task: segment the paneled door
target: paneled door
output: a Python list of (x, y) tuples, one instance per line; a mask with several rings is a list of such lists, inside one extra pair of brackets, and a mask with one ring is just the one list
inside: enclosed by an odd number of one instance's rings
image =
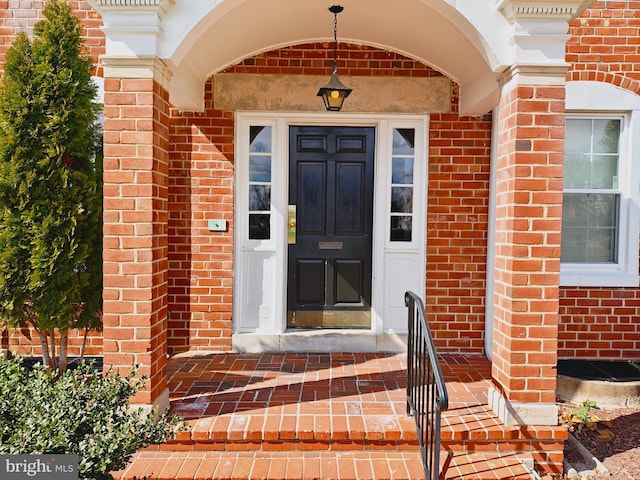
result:
[(371, 328), (372, 239), (375, 131), (374, 127), (291, 126), (289, 132), (289, 185), (287, 323), (288, 328)]

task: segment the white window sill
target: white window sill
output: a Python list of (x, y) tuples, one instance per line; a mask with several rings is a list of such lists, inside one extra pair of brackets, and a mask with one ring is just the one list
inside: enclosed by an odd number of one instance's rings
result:
[(567, 287), (636, 287), (640, 286), (640, 277), (638, 273), (632, 274), (626, 272), (598, 271), (590, 270), (588, 271), (578, 272), (574, 271), (561, 272), (560, 277), (560, 286)]

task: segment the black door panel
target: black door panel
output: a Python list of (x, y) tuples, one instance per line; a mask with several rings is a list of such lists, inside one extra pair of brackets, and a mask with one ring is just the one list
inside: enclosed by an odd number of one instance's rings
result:
[(288, 327), (370, 327), (370, 321), (374, 146), (374, 129), (369, 127), (295, 127), (290, 127), (290, 164), (289, 203), (296, 206), (296, 242), (289, 245), (288, 292)]

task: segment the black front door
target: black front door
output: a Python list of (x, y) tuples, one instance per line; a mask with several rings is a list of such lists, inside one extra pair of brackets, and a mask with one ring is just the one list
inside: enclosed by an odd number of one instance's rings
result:
[(371, 318), (370, 308), (371, 300), (373, 187), (375, 129), (371, 127), (339, 127), (291, 126), (289, 133), (290, 161), (289, 184), (288, 312), (287, 323), (289, 328), (370, 328)]

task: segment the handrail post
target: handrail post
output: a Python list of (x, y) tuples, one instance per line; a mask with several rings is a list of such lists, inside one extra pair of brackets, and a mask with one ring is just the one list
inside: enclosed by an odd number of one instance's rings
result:
[(426, 314), (422, 300), (413, 292), (407, 291), (405, 295), (405, 304), (408, 309), (407, 372), (407, 415), (413, 415), (416, 425), (426, 480), (437, 480), (440, 475), (439, 461), (441, 433), (441, 411), (448, 409), (448, 394), (429, 327), (426, 321)]

